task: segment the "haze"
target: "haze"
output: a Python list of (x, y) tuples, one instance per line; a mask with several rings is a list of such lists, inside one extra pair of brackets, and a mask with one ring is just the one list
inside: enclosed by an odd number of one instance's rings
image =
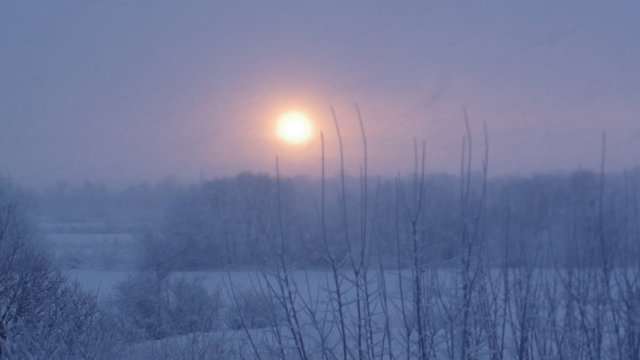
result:
[(57, 1), (53, 2), (2, 1), (0, 13), (0, 170), (20, 183), (39, 187), (63, 179), (74, 181), (89, 180), (124, 185), (157, 180), (169, 175), (188, 180), (230, 175), (246, 170), (273, 172), (275, 155), (279, 155), (285, 174), (318, 175), (320, 153), (317, 139), (300, 148), (277, 141), (273, 134), (277, 114), (292, 109), (306, 110), (326, 136), (330, 160), (335, 163), (336, 145), (329, 108), (334, 105), (343, 129), (348, 161), (355, 162), (361, 153), (354, 104), (361, 108), (369, 138), (371, 173), (391, 175), (411, 169), (414, 139), (426, 141), (428, 171), (457, 172), (464, 125), (461, 109), (466, 108), (474, 132), (479, 135), (484, 121), (488, 126), (491, 142), (490, 175), (542, 173), (599, 166), (601, 131), (607, 131), (607, 170), (616, 171), (638, 165), (640, 126), (640, 24), (637, 20), (640, 3), (633, 1), (575, 1), (528, 2), (418, 1), (411, 2), (299, 1), (189, 2), (157, 1), (102, 2)]

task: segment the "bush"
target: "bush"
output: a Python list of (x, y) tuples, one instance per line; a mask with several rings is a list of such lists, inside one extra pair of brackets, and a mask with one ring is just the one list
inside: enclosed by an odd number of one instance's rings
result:
[(219, 326), (220, 320), (220, 315), (224, 305), (219, 289), (211, 293), (206, 290), (201, 280), (181, 278), (172, 279), (168, 276), (162, 276), (152, 273), (141, 273), (117, 284), (114, 302), (116, 310), (133, 329), (140, 331), (145, 338), (158, 339), (179, 335), (216, 330)]
[(93, 359), (108, 358), (118, 343), (117, 332), (111, 330), (111, 318), (99, 309), (95, 297), (85, 293), (76, 285), (68, 281), (51, 263), (49, 256), (40, 249), (34, 229), (28, 219), (21, 196), (10, 184), (0, 179), (0, 358), (19, 359)]
[(244, 329), (254, 329), (270, 327), (274, 327), (278, 325), (283, 316), (283, 309), (276, 300), (260, 291), (254, 289), (250, 290), (243, 290), (233, 294), (233, 304), (228, 309), (226, 315), (227, 326), (231, 329), (235, 330)]

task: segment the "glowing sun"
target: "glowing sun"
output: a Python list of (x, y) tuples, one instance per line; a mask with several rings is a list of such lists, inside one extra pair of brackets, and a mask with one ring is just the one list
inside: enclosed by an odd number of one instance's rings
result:
[(305, 113), (298, 111), (291, 111), (283, 114), (278, 117), (277, 126), (277, 135), (283, 140), (292, 144), (301, 144), (310, 140), (313, 130), (313, 126), (310, 118)]

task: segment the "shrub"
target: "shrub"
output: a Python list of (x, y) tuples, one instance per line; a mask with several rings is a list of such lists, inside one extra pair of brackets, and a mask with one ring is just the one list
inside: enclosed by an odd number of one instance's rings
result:
[(51, 263), (49, 256), (41, 250), (34, 231), (35, 227), (30, 223), (19, 194), (10, 184), (0, 179), (0, 358), (19, 359), (93, 359), (108, 358), (119, 342), (117, 334), (110, 326), (112, 318), (100, 311), (95, 297), (84, 292), (76, 285), (68, 281)]
[(283, 314), (283, 310), (280, 304), (273, 298), (255, 289), (243, 290), (233, 294), (233, 303), (228, 309), (226, 313), (226, 319), (227, 325), (230, 329), (237, 330), (245, 328), (248, 329), (254, 329), (277, 326), (281, 321)]
[(141, 273), (124, 281), (117, 285), (114, 304), (117, 311), (133, 329), (141, 331), (146, 338), (158, 339), (197, 332), (207, 332), (217, 329), (221, 312), (224, 305), (219, 289), (211, 293), (206, 290), (200, 279), (172, 278), (150, 273)]

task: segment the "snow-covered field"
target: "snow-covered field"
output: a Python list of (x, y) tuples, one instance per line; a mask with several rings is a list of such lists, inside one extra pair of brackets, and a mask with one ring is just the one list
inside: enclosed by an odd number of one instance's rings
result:
[[(302, 348), (312, 352), (321, 351), (321, 358), (342, 358), (343, 343), (353, 352), (366, 349), (370, 358), (390, 358), (389, 352), (414, 359), (420, 346), (416, 319), (422, 318), (425, 352), (443, 358), (457, 358), (464, 336), (474, 340), (463, 347), (483, 358), (491, 351), (498, 351), (507, 356), (513, 356), (523, 349), (540, 358), (558, 351), (570, 354), (585, 348), (592, 340), (591, 333), (581, 329), (599, 326), (603, 329), (623, 323), (619, 319), (632, 321), (636, 307), (622, 307), (616, 299), (636, 301), (636, 285), (618, 282), (626, 279), (625, 270), (617, 269), (612, 273), (613, 285), (609, 289), (602, 286), (600, 270), (587, 268), (569, 272), (555, 268), (533, 268), (490, 269), (480, 274), (467, 303), (463, 294), (461, 269), (432, 268), (420, 273), (421, 315), (417, 315), (415, 274), (409, 271), (369, 269), (366, 281), (356, 280), (348, 265), (338, 275), (340, 291), (337, 291), (332, 272), (327, 270), (288, 270), (286, 282), (282, 271), (272, 274), (269, 269), (226, 270), (170, 273), (172, 278), (198, 279), (208, 292), (220, 294), (226, 311), (238, 306), (248, 291), (268, 296), (256, 298), (262, 301), (287, 308), (284, 313), (295, 314), (298, 319), (277, 319), (277, 326), (235, 328), (227, 323), (203, 333), (196, 332), (129, 344), (127, 359), (238, 358), (254, 358), (253, 341), (268, 360), (274, 357), (273, 351), (285, 350), (291, 354), (279, 354), (280, 358), (301, 357), (295, 352)], [(102, 233), (77, 231), (48, 233), (45, 238), (57, 262), (62, 266), (69, 278), (76, 281), (106, 304), (114, 297), (117, 284), (140, 273), (135, 266), (136, 240), (132, 233)], [(601, 351), (611, 352), (624, 341), (626, 334), (605, 331), (599, 344)], [(341, 330), (337, 301), (342, 301), (345, 330)], [(521, 342), (521, 334), (538, 337), (535, 342)], [(582, 327), (566, 324), (579, 318)], [(638, 279), (637, 274), (630, 270), (628, 279)], [(200, 354), (215, 354), (216, 356), (200, 357)], [(628, 325), (634, 332), (636, 328), (633, 322)], [(578, 339), (568, 344), (565, 339)], [(626, 347), (637, 349), (634, 343)], [(602, 298), (606, 293), (613, 298)], [(601, 326), (594, 319), (606, 324)]]

